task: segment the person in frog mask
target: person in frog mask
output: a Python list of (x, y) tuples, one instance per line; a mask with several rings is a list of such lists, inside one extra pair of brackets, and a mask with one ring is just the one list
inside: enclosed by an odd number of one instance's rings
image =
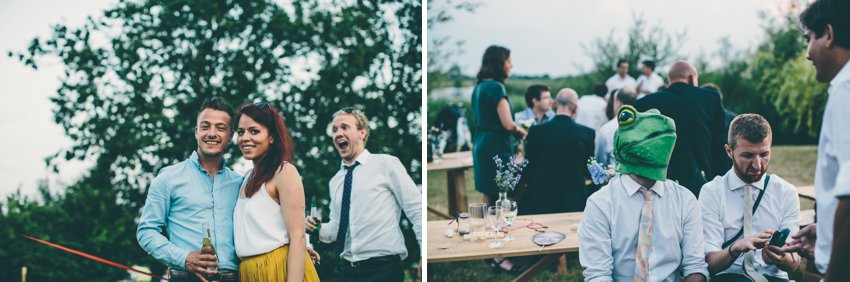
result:
[(614, 154), (618, 164), (617, 173), (608, 183), (588, 199), (579, 231), (579, 259), (584, 271), (585, 281), (678, 281), (681, 268), (686, 281), (705, 281), (708, 273), (703, 251), (704, 246), (700, 207), (695, 196), (687, 188), (667, 179), (667, 168), (676, 139), (676, 127), (673, 120), (653, 109), (640, 113), (633, 107), (628, 105), (620, 108), (617, 117), (619, 125), (614, 137)]

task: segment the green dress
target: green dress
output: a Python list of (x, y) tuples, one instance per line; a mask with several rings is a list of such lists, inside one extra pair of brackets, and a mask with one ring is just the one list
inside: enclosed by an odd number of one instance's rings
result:
[(505, 161), (514, 153), (512, 144), (514, 140), (512, 133), (508, 132), (502, 125), (497, 112), (497, 105), (502, 99), (506, 99), (510, 103), (505, 87), (502, 83), (492, 80), (483, 80), (476, 85), (472, 94), (472, 113), (477, 125), (473, 143), (473, 151), (474, 177), (476, 190), (486, 195), (491, 199), (495, 200), (498, 195), (498, 189), (495, 182), (496, 166), (493, 157), (497, 155)]

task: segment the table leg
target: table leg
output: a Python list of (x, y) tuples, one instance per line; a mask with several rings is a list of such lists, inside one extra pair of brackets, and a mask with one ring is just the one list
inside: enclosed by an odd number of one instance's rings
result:
[(532, 265), (517, 277), (513, 280), (514, 282), (521, 281), (528, 281), (542, 271), (553, 262), (564, 254), (547, 254), (537, 262)]
[(567, 260), (566, 255), (562, 255), (559, 259), (558, 273), (562, 273), (562, 274), (567, 272)]
[(461, 209), (465, 209), (467, 205), (467, 202), (465, 194), (466, 190), (464, 169), (459, 169), (457, 170), (451, 170), (447, 171), (447, 182), (448, 193), (447, 193), (449, 205), (449, 215), (453, 217), (458, 215)]

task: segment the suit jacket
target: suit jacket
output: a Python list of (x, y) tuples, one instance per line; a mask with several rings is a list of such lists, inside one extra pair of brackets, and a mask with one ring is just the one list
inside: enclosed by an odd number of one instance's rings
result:
[(634, 105), (637, 110), (642, 112), (654, 108), (675, 121), (677, 138), (668, 168), (667, 178), (676, 181), (690, 190), (697, 196), (703, 184), (717, 176), (722, 176), (731, 166), (731, 162), (726, 153), (724, 147), (727, 137), (725, 118), (725, 112), (718, 93), (707, 89), (692, 86), (682, 83), (674, 83), (665, 90), (650, 94), (636, 101)]
[(586, 164), (588, 160), (594, 154), (594, 146), (595, 130), (576, 123), (571, 117), (564, 115), (556, 115), (551, 121), (531, 127), (527, 136), (526, 157), (529, 162), (524, 174), (528, 186), (519, 202), (519, 213), (524, 214), (536, 214), (566, 212), (583, 211), (587, 197), (587, 188), (585, 184), (585, 177), (588, 173)]

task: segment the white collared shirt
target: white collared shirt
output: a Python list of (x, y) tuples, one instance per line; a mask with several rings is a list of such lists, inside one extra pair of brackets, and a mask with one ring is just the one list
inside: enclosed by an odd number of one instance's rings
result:
[[(588, 200), (579, 231), (579, 256), (582, 267), (586, 268), (583, 273), (586, 281), (632, 281), (635, 273), (635, 263), (641, 212), (645, 199), (638, 191), (641, 186), (627, 175), (617, 174), (608, 184), (592, 195)], [(686, 276), (699, 272), (708, 278), (707, 264), (704, 260), (702, 226), (699, 205), (693, 194), (687, 189), (670, 180), (656, 182), (650, 189), (655, 192), (652, 197), (653, 214), (651, 247), (649, 255), (648, 281), (678, 281), (680, 267)]]
[(609, 120), (605, 112), (607, 104), (605, 99), (595, 94), (589, 94), (581, 97), (577, 103), (577, 111), (575, 121), (577, 123), (588, 127), (595, 130), (599, 129), (604, 124)]
[[(711, 181), (702, 186), (698, 200), (701, 206), (706, 254), (723, 250), (722, 244), (731, 239), (743, 228), (744, 196), (746, 183), (738, 177), (734, 170), (730, 169), (725, 175), (716, 177)], [(795, 234), (799, 231), (800, 207), (797, 190), (794, 186), (778, 176), (772, 175), (758, 208), (752, 218), (753, 232), (759, 233), (767, 228), (777, 231), (788, 228), (791, 234)], [(755, 252), (754, 266), (759, 273), (779, 278), (788, 279), (787, 273), (780, 270), (777, 266), (764, 263), (760, 249)], [(730, 273), (743, 274), (742, 265), (744, 256), (741, 256), (727, 269), (719, 273)], [(751, 184), (756, 188), (751, 190), (754, 203), (764, 186), (766, 175), (758, 181)], [(742, 234), (739, 240), (747, 236)], [(792, 241), (790, 235), (786, 241)]]
[(850, 103), (850, 62), (846, 62), (840, 72), (833, 78), (828, 89), (829, 95), (824, 114), (823, 119), (818, 150), (818, 156), (815, 177), (816, 198), (817, 206), (817, 237), (815, 251), (815, 261), (820, 273), (826, 273), (827, 268), (831, 253), (832, 243), (834, 218), (838, 203), (838, 196), (850, 196), (850, 185), (836, 185), (841, 165), (850, 162), (850, 132), (845, 124), (850, 118), (850, 111), (845, 110)]
[[(398, 254), (403, 259), (408, 256), (403, 235), (399, 226), (402, 210), (412, 223), (418, 243), (421, 247), (421, 192), (407, 173), (405, 168), (396, 157), (384, 154), (372, 154), (367, 150), (363, 150), (355, 161), (360, 163), (353, 171), (350, 203), (348, 239), (341, 257), (352, 262), (360, 261), (375, 257)], [(337, 241), (344, 182), (346, 171), (344, 162), (328, 184), (331, 197), (330, 210), (330, 220), (322, 225), (320, 236), (322, 242), (329, 243)]]
[[(658, 74), (653, 72), (650, 76), (642, 75), (638, 78), (636, 82), (640, 87), (638, 90), (638, 99), (639, 99), (648, 94), (652, 93), (657, 92), (660, 87), (664, 85), (664, 81)], [(642, 89), (647, 91), (650, 93), (641, 93)]]
[(620, 77), (620, 75), (615, 73), (614, 75), (607, 80), (605, 84), (608, 89), (608, 93), (606, 94), (605, 99), (610, 99), (611, 93), (616, 90), (626, 87), (636, 87), (637, 85), (636, 80), (628, 75), (623, 78)]

